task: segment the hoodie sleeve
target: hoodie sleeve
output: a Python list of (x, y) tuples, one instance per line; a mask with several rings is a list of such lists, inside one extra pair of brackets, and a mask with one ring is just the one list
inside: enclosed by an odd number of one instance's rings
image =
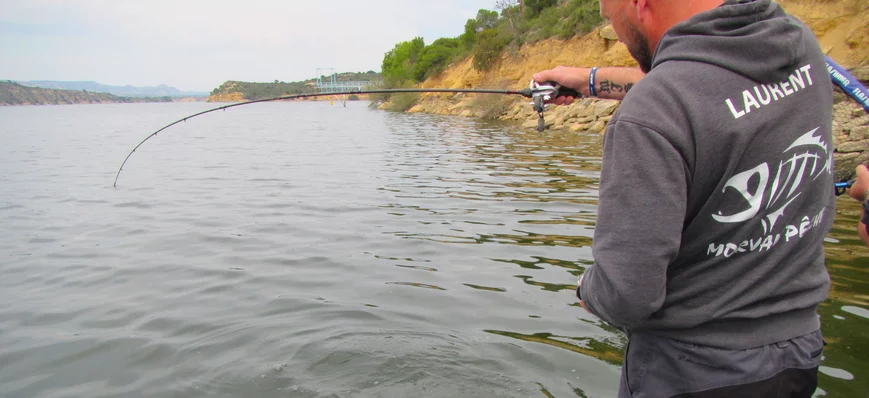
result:
[(637, 326), (662, 307), (666, 294), (667, 267), (678, 255), (685, 215), (689, 172), (682, 155), (666, 138), (656, 131), (636, 123), (622, 120), (612, 120), (605, 136), (599, 207), (593, 246), (594, 265), (585, 272), (580, 290), (585, 304), (592, 313), (615, 326), (630, 328)]

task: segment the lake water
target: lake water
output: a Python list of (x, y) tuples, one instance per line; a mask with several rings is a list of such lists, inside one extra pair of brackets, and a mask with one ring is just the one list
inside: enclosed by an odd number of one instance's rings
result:
[[(601, 138), (560, 132), (525, 132), (511, 125), (419, 114), (398, 114), (368, 109), (365, 103), (263, 103), (217, 112), (177, 125), (147, 142), (130, 158), (115, 189), (111, 184), (124, 157), (141, 139), (166, 123), (216, 105), (191, 103), (0, 107), (0, 397), (342, 397), (349, 396), (608, 397), (616, 395), (624, 337), (577, 306), (573, 291), (577, 277), (592, 262), (591, 247), (598, 196)], [(860, 214), (860, 204), (839, 200), (837, 223), (828, 240), (833, 290), (821, 309), (827, 345), (818, 396), (865, 397), (869, 388), (869, 255), (853, 228)]]

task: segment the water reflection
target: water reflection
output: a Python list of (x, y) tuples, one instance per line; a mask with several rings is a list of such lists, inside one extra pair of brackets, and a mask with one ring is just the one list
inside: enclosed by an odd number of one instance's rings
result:
[(421, 283), (409, 282), (388, 282), (385, 284), (392, 285), (397, 285), (417, 287), (429, 289), (445, 291), (446, 289), (438, 286)]
[[(526, 132), (509, 125), (458, 118), (376, 112), (363, 107), (332, 108), (313, 103), (269, 104), (214, 115), (180, 126), (133, 157), (117, 191), (109, 187), (119, 158), (140, 135), (140, 127), (167, 116), (183, 117), (204, 104), (188, 104), (0, 109), (5, 140), (0, 148), (0, 224), (0, 248), (6, 261), (0, 263), (0, 389), (12, 396), (342, 396), (615, 396), (624, 335), (580, 309), (573, 294), (577, 276), (593, 263), (591, 246), (597, 212), (601, 137), (554, 132)], [(834, 288), (821, 310), (827, 342), (821, 385), (831, 396), (865, 396), (869, 355), (865, 339), (869, 260), (853, 229), (860, 207), (842, 200), (834, 231), (826, 243)], [(66, 134), (70, 122), (78, 134)]]
[(621, 364), (624, 351), (615, 347), (622, 346), (627, 342), (623, 339), (616, 342), (610, 340), (604, 341), (586, 337), (575, 337), (559, 336), (544, 332), (531, 334), (523, 334), (514, 332), (494, 330), (486, 330), (486, 332), (525, 341), (550, 345), (573, 352), (599, 359), (612, 364)]
[(504, 288), (494, 287), (490, 287), (466, 283), (465, 286), (475, 289), (485, 291), (500, 292), (502, 293), (508, 291)]
[[(396, 163), (420, 172), (404, 174), (402, 183), (390, 185), (386, 188), (407, 198), (448, 197), (462, 201), (393, 204), (389, 206), (414, 212), (423, 228), (399, 233), (402, 238), (426, 240), (445, 244), (506, 245), (514, 257), (494, 256), (489, 260), (532, 272), (512, 276), (525, 284), (546, 293), (573, 294), (574, 281), (552, 272), (559, 268), (574, 278), (593, 263), (590, 251), (595, 224), (600, 161), (599, 137), (505, 131), (499, 126), (467, 129), (467, 125), (448, 119), (433, 118), (432, 129), (451, 132), (438, 136), (434, 142), (439, 156), (425, 156), (426, 145), (406, 145), (420, 137), (399, 137)], [(821, 375), (823, 391), (853, 397), (849, 392), (869, 390), (869, 384), (860, 377), (835, 377), (852, 370), (869, 368), (858, 352), (867, 353), (857, 325), (869, 319), (869, 255), (853, 229), (860, 209), (848, 200), (840, 200), (836, 225), (827, 240), (828, 267), (833, 278), (830, 299), (821, 306), (825, 335), (829, 344), (825, 362), (830, 364)], [(529, 342), (544, 344), (618, 364), (623, 343), (620, 332), (599, 322), (594, 327), (609, 332), (606, 338), (565, 337), (548, 332), (529, 333), (487, 328), (489, 333)], [(518, 254), (536, 247), (562, 248), (573, 255), (562, 256)], [(464, 283), (472, 289), (508, 293), (512, 289), (496, 285)], [(438, 169), (439, 176), (427, 178), (426, 171)], [(532, 319), (543, 319), (537, 315), (528, 315)], [(448, 202), (453, 207), (441, 207)], [(433, 138), (424, 134), (423, 139)]]
[(837, 199), (835, 223), (825, 244), (827, 259), (827, 268), (831, 276), (831, 287), (828, 300), (821, 304), (820, 311), (824, 337), (828, 344), (825, 348), (822, 371), (819, 377), (819, 384), (829, 396), (856, 397), (865, 396), (865, 392), (869, 390), (869, 378), (866, 372), (869, 367), (869, 342), (865, 338), (865, 331), (869, 326), (869, 319), (859, 314), (869, 314), (869, 251), (857, 235), (856, 226), (862, 211), (860, 204), (843, 195)]

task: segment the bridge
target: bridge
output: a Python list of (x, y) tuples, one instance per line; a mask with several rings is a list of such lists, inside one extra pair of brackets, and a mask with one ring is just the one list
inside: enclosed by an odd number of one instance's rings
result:
[[(378, 81), (337, 81), (337, 74), (333, 68), (318, 68), (316, 86), (320, 93), (356, 92), (362, 91), (368, 89), (382, 86), (382, 82)], [(326, 74), (321, 72), (329, 72)]]

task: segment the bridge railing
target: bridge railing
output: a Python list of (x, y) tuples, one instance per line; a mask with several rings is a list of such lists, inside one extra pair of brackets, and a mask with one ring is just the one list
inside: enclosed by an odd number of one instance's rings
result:
[(318, 82), (317, 86), (318, 90), (322, 93), (352, 91), (360, 91), (371, 88), (382, 87), (382, 81), (338, 81), (336, 82)]

